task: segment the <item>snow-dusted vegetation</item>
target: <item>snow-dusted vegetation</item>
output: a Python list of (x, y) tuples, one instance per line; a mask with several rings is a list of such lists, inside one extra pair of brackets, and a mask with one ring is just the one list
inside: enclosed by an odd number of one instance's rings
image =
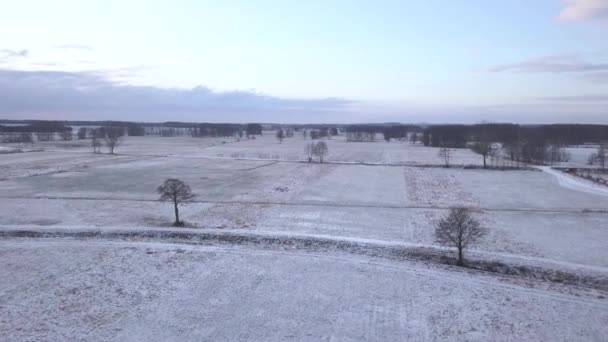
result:
[[(311, 140), (296, 134), (279, 141), (272, 131), (252, 139), (141, 136), (124, 138), (116, 147), (114, 155), (93, 153), (90, 140), (35, 142), (19, 153), (0, 153), (0, 273), (9, 275), (0, 278), (0, 329), (11, 340), (368, 340), (601, 340), (607, 335), (608, 301), (608, 193), (602, 185), (546, 167), (528, 167), (515, 170), (483, 169), (483, 158), (469, 149), (451, 149), (449, 169), (437, 148), (407, 141), (348, 142), (343, 134), (324, 140), (328, 148), (323, 163), (309, 162), (305, 147)], [(436, 244), (434, 228), (451, 207), (472, 207), (486, 234), (466, 252), (471, 269), (452, 267), (454, 252)], [(158, 185), (174, 177), (188, 185), (195, 196), (178, 209), (184, 228), (170, 228), (175, 220), (172, 203), (159, 202)], [(583, 148), (571, 148), (571, 165), (584, 165)], [(5, 144), (1, 151), (15, 151), (15, 145)]]

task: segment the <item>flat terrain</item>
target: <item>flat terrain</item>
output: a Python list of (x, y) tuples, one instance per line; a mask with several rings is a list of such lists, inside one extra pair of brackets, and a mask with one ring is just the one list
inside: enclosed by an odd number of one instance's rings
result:
[[(319, 236), (435, 247), (433, 235), (434, 224), (453, 206), (465, 205), (481, 208), (480, 219), (490, 233), (470, 253), (483, 258), (513, 260), (530, 265), (547, 265), (559, 269), (588, 269), (608, 275), (608, 191), (548, 169), (509, 171), (470, 169), (461, 166), (482, 165), (482, 158), (468, 150), (455, 150), (451, 168), (442, 168), (437, 149), (403, 142), (348, 143), (341, 136), (327, 141), (330, 153), (325, 164), (305, 163), (304, 146), (308, 141), (297, 135), (279, 144), (270, 132), (254, 140), (141, 137), (129, 137), (116, 149), (117, 155), (92, 154), (87, 141), (41, 143), (29, 148), (43, 151), (0, 154), (0, 229), (78, 228), (82, 227), (138, 229), (170, 226), (173, 218), (171, 204), (158, 202), (157, 188), (166, 178), (178, 178), (189, 184), (197, 195), (195, 202), (181, 208), (181, 215), (190, 229), (214, 229)], [(508, 283), (483, 274), (366, 257), (326, 253), (271, 252), (247, 248), (187, 247), (163, 244), (124, 244), (106, 241), (75, 241), (8, 238), (0, 241), (0, 272), (15, 276), (0, 280), (0, 331), (10, 331), (15, 340), (42, 339), (48, 333), (56, 339), (117, 340), (201, 340), (460, 340), (603, 340), (608, 302), (601, 293), (586, 299), (553, 289), (532, 290), (526, 283)], [(91, 314), (80, 324), (80, 311)], [(65, 307), (59, 312), (49, 309), (49, 305)], [(113, 305), (100, 305), (107, 301), (119, 301)]]
[(483, 340), (504, 341), (523, 340), (580, 341), (600, 341), (607, 335), (608, 304), (604, 301), (581, 298), (539, 289), (528, 289), (485, 275), (473, 277), (467, 273), (350, 256), (284, 253), (233, 248), (198, 247), (158, 244), (87, 243), (59, 241), (31, 242), (0, 240), (0, 258), (3, 271), (14, 276), (0, 278), (0, 290), (2, 294), (0, 328), (7, 341), (37, 340), (138, 341), (233, 341), (244, 340), (267, 341), (301, 340), (308, 341), (377, 341), (418, 340), (441, 341)]
[[(468, 150), (457, 150), (453, 162), (456, 166), (449, 169), (437, 167), (442, 163), (436, 149), (398, 142), (348, 143), (339, 137), (327, 142), (330, 149), (329, 164), (295, 162), (305, 159), (303, 146), (309, 141), (300, 137), (288, 138), (281, 145), (270, 134), (254, 140), (228, 141), (220, 139), (129, 137), (117, 150), (118, 155), (92, 154), (85, 142), (50, 143), (38, 145), (46, 151), (0, 155), (1, 225), (158, 227), (171, 225), (171, 205), (158, 202), (156, 188), (167, 178), (179, 178), (188, 183), (197, 195), (196, 202), (182, 208), (182, 216), (192, 228), (236, 228), (368, 238), (433, 245), (433, 225), (451, 206), (466, 205), (483, 208), (483, 218), (491, 233), (478, 249), (490, 252), (540, 257), (581, 264), (608, 267), (608, 232), (605, 228), (608, 208), (608, 197), (563, 186), (553, 174), (537, 171), (495, 171), (459, 168), (458, 165), (482, 164), (481, 158)], [(385, 164), (387, 159), (407, 166)]]

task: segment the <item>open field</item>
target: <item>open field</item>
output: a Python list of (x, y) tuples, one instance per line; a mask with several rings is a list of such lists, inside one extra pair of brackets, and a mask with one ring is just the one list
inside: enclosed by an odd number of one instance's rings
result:
[[(3, 191), (0, 224), (8, 225), (109, 226), (169, 226), (172, 218), (170, 205), (158, 202), (157, 186), (167, 178), (179, 178), (188, 183), (197, 195), (196, 202), (183, 208), (182, 215), (190, 226), (204, 228), (238, 228), (372, 238), (427, 244), (433, 244), (433, 225), (450, 206), (464, 205), (482, 208), (490, 233), (479, 249), (499, 253), (512, 253), (608, 267), (608, 231), (603, 229), (608, 209), (607, 197), (561, 186), (555, 176), (539, 171), (496, 171), (473, 169), (383, 165), (363, 165), (355, 162), (378, 163), (388, 154), (406, 156), (426, 152), (424, 164), (440, 164), (436, 149), (395, 142), (349, 143), (336, 139), (329, 141), (331, 163), (321, 164), (288, 161), (302, 159), (304, 140), (294, 137), (280, 144), (269, 135), (262, 138), (222, 144), (217, 139), (130, 137), (117, 151), (119, 155), (93, 154), (85, 147), (64, 146), (60, 143), (42, 145), (47, 151), (3, 155), (0, 159), (0, 177)], [(457, 152), (454, 163), (469, 164), (482, 160), (467, 149)], [(255, 150), (264, 156), (280, 156), (275, 160), (255, 160)], [(334, 164), (332, 160), (353, 162)], [(238, 156), (230, 157), (238, 148)]]
[(576, 297), (542, 289), (529, 289), (486, 275), (472, 276), (463, 272), (336, 254), (300, 254), (233, 248), (200, 247), (160, 244), (128, 244), (96, 242), (38, 241), (29, 242), (6, 240), (0, 243), (0, 259), (4, 270), (15, 276), (0, 278), (0, 289), (3, 295), (0, 328), (10, 340), (81, 340), (94, 341), (239, 340), (282, 341), (286, 340), (327, 341), (429, 340), (434, 341), (490, 340), (499, 341), (526, 340), (601, 341), (607, 334), (608, 307), (605, 301)]
[[(75, 228), (83, 227), (132, 229), (169, 227), (173, 221), (171, 204), (159, 202), (156, 189), (166, 178), (178, 178), (190, 185), (197, 196), (194, 202), (182, 207), (180, 213), (190, 229), (214, 229), (331, 237), (434, 247), (434, 226), (450, 207), (465, 205), (481, 209), (479, 217), (490, 233), (470, 253), (478, 258), (517, 260), (528, 265), (547, 264), (556, 269), (588, 269), (608, 276), (608, 191), (550, 169), (503, 171), (462, 168), (466, 165), (482, 166), (482, 158), (469, 150), (455, 151), (452, 168), (442, 168), (437, 149), (401, 142), (348, 143), (341, 137), (326, 141), (330, 151), (326, 164), (305, 163), (304, 146), (308, 141), (296, 135), (281, 144), (269, 133), (254, 140), (141, 137), (129, 137), (116, 149), (117, 155), (93, 154), (86, 141), (40, 143), (29, 147), (45, 151), (0, 154), (0, 229)], [(524, 282), (506, 286), (486, 274), (431, 268), (408, 262), (380, 261), (360, 256), (261, 252), (245, 248), (196, 247), (185, 252), (173, 245), (125, 245), (96, 241), (0, 240), (0, 271), (16, 276), (16, 282), (0, 283), (0, 292), (8, 297), (0, 303), (12, 315), (0, 317), (0, 330), (13, 332), (16, 341), (48, 332), (55, 336), (100, 341), (135, 328), (137, 320), (145, 322), (146, 330), (135, 330), (132, 340), (163, 340), (164, 333), (190, 340), (285, 340), (394, 340), (403, 338), (430, 340), (504, 340), (600, 340), (606, 333), (602, 324), (608, 317), (608, 301), (604, 295), (593, 296), (592, 303), (550, 288), (532, 292)], [(60, 303), (64, 316), (44, 311), (42, 305), (15, 307), (25, 300)], [(90, 314), (82, 326), (67, 328), (83, 309)], [(231, 335), (244, 321), (265, 329), (242, 330), (242, 336)], [(115, 306), (94, 307), (117, 292)], [(19, 332), (10, 323), (33, 316)], [(26, 286), (22, 294), (15, 291), (21, 284), (41, 282), (40, 288)], [(200, 320), (210, 323), (195, 330), (185, 328)], [(244, 302), (242, 318), (234, 318), (238, 302)], [(87, 291), (97, 292), (89, 301), (83, 301)], [(59, 296), (52, 297), (53, 286), (59, 286)], [(467, 310), (461, 315), (455, 313), (466, 304)], [(476, 321), (484, 323), (474, 327), (466, 325)], [(71, 266), (69, 259), (80, 260)], [(286, 297), (295, 288), (293, 298)], [(279, 311), (272, 310), (284, 302)]]

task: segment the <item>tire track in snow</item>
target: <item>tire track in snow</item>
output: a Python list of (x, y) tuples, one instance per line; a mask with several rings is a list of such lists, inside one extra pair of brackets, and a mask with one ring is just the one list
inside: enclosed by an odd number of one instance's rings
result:
[(553, 175), (561, 186), (568, 189), (587, 193), (602, 196), (608, 196), (608, 188), (606, 188), (588, 181), (581, 179), (579, 179), (547, 166), (537, 166), (537, 168), (548, 174)]

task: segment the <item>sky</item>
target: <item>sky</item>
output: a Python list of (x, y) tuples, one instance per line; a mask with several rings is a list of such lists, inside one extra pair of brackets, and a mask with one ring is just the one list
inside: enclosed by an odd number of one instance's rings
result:
[(381, 122), (434, 123), (462, 122), (579, 123), (608, 123), (608, 0), (361, 0), (257, 1), (217, 0), (132, 1), (70, 0), (38, 1), (22, 0), (0, 3), (0, 119), (121, 120), (146, 121), (329, 123)]

